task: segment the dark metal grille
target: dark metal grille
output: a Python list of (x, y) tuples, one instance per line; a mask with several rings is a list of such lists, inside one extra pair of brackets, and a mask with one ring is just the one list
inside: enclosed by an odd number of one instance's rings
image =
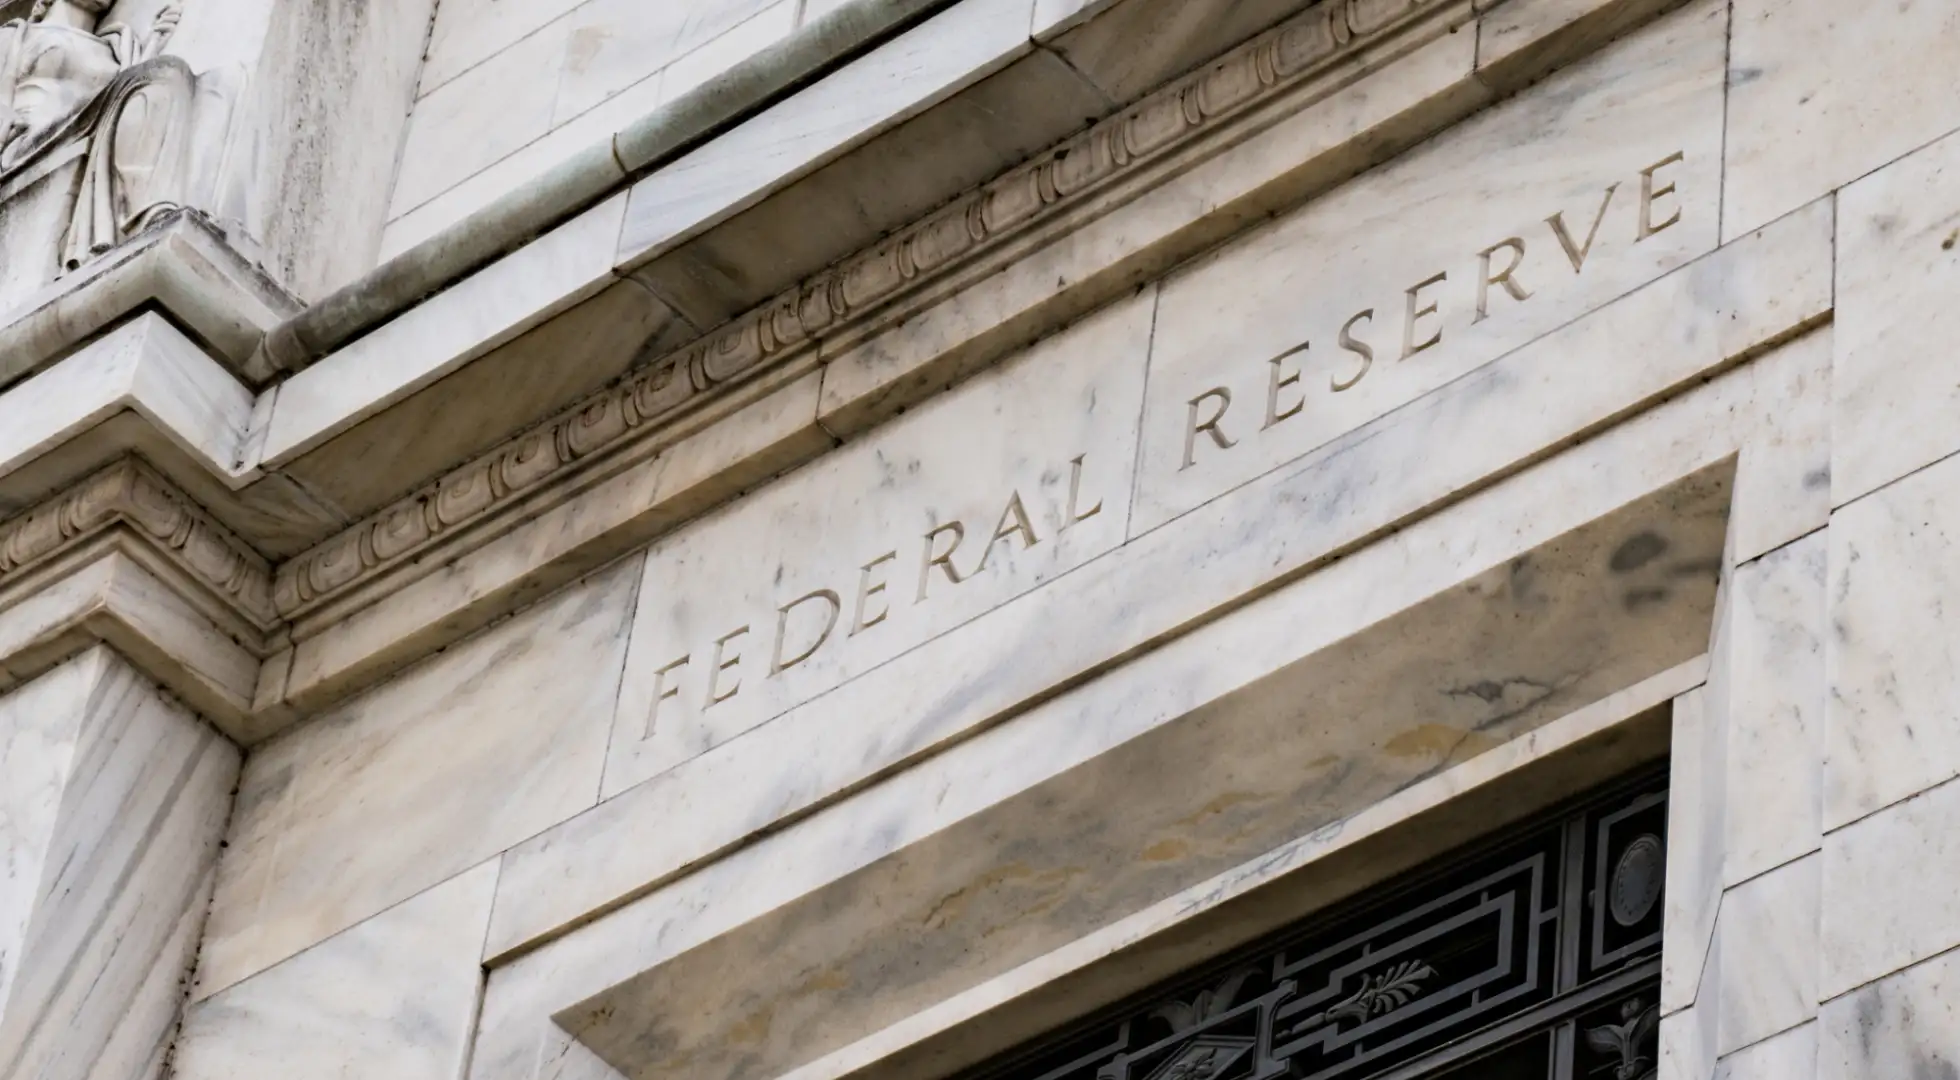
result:
[(1659, 970), (1667, 805), (1665, 770), (1655, 769), (1626, 780), (1333, 912), (1318, 914), (1103, 1013), (968, 1072), (961, 1080), (1650, 1080), (1657, 1071)]

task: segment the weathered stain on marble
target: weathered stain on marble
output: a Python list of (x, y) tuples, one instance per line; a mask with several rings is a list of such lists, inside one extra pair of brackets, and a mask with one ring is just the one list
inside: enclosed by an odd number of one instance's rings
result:
[(612, 708), (624, 657), (639, 563), (636, 556), (453, 648), (380, 688), (255, 751), (246, 769), (193, 995), (205, 998), (596, 803)]
[(1816, 1080), (1953, 1080), (1960, 1075), (1960, 950), (1952, 951), (1826, 1002), (1819, 1016)]

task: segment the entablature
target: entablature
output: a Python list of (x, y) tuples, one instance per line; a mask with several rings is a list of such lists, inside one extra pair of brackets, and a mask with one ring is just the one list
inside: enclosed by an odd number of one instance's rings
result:
[[(829, 28), (836, 54), (763, 55), (682, 106), (723, 117), (684, 142), (646, 126), (612, 140), (613, 189), (584, 180), (496, 220), (534, 225), (535, 238), (492, 257), (495, 239), (441, 238), (397, 260), (367, 298), (345, 292), (322, 303), (337, 320), (323, 331), (192, 212), (174, 216), (38, 294), (0, 334), (11, 342), (0, 400), (0, 501), (22, 534), (118, 468), (191, 508), (254, 569), (216, 632), (263, 668), (203, 700), (247, 742), (280, 729), (775, 475), (812, 460), (1272, 214), (1347, 180), (1678, 3), (1674, 0), (1276, 0), (1251, 5), (1148, 0), (1068, 5), (1019, 0), (963, 0), (950, 4), (864, 4)], [(467, 274), (414, 293), (416, 259), (467, 267)], [(786, 62), (804, 72), (785, 86), (762, 77)], [(29, 593), (0, 577), (0, 608)]]

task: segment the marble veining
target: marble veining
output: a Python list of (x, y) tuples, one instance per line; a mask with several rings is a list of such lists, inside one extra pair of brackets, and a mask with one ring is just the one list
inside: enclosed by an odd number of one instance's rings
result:
[(625, 649), (639, 559), (635, 556), (590, 578), (253, 753), (241, 782), (237, 813), (219, 879), (194, 995), (203, 999), (596, 803), (610, 718)]
[(9, 831), (39, 824), (39, 836), (0, 836), (8, 853), (8, 875), (0, 892), (0, 980), (0, 1075), (65, 1080), (132, 1074), (114, 1071), (153, 1059), (170, 1037), (211, 879), (238, 769), (238, 753), (212, 729), (174, 703), (108, 650), (97, 647), (0, 702), (0, 733), (8, 733), (0, 750), (0, 774), (9, 781), (39, 772), (39, 785), (22, 788), (45, 801), (40, 822), (8, 815)]
[(176, 1054), (174, 1080), (352, 1080), (455, 1080), (465, 1059), (482, 976), (473, 961), (487, 921), (497, 868), (494, 860), (454, 877), (189, 1008)]

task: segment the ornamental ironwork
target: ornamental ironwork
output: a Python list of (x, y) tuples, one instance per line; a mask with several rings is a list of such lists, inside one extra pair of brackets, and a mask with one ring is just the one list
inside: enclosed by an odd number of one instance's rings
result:
[(1104, 1012), (967, 1072), (960, 1080), (1654, 1080), (1658, 1066), (1659, 974), (1667, 808), (1665, 771), (1655, 770), (1630, 778), (1380, 889), (1338, 910), (1319, 913)]

